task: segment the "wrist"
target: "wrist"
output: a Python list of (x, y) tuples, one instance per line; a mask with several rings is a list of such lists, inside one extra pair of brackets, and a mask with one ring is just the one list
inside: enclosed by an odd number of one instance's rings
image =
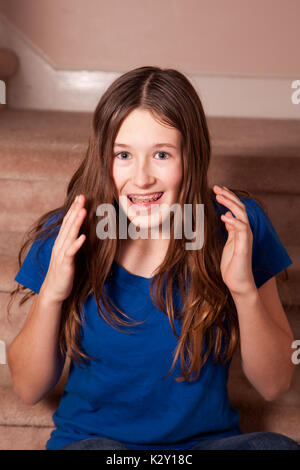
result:
[(258, 288), (254, 285), (248, 289), (243, 292), (238, 292), (238, 293), (230, 291), (232, 297), (235, 303), (244, 302), (251, 303), (255, 303), (259, 297)]
[(40, 289), (39, 294), (39, 298), (42, 302), (56, 306), (61, 306), (63, 302), (63, 300), (59, 299), (54, 295), (53, 294), (49, 288), (45, 283), (43, 283)]

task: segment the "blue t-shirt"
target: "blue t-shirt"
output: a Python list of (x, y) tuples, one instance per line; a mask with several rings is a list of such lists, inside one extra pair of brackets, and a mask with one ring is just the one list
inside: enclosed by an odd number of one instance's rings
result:
[[(119, 308), (136, 320), (147, 320), (139, 326), (121, 327), (121, 332), (112, 327), (98, 314), (94, 296), (90, 295), (84, 305), (85, 320), (81, 332), (81, 346), (87, 354), (96, 358), (80, 368), (71, 360), (68, 380), (57, 410), (53, 414), (54, 429), (46, 445), (47, 450), (58, 449), (72, 442), (90, 438), (105, 437), (121, 442), (130, 449), (187, 449), (203, 439), (226, 437), (241, 434), (238, 411), (231, 406), (227, 390), (227, 384), (230, 361), (225, 365), (215, 364), (211, 353), (196, 382), (176, 382), (173, 378), (181, 376), (180, 357), (170, 374), (164, 378), (171, 366), (177, 343), (167, 316), (153, 306), (150, 296), (150, 284), (151, 280), (131, 273), (114, 261), (109, 278), (105, 285), (108, 293)], [(269, 218), (259, 204), (251, 198), (244, 201), (253, 234), (253, 273), (257, 287), (290, 265), (292, 261), (280, 240)], [(35, 241), (28, 253), (15, 279), (19, 283), (38, 293), (46, 275), (56, 234), (46, 241)], [(218, 216), (229, 209), (214, 201)], [(178, 309), (182, 307), (181, 298), (175, 291), (175, 299)], [(175, 329), (180, 334), (180, 323), (175, 315)], [(38, 246), (38, 262), (34, 259)]]

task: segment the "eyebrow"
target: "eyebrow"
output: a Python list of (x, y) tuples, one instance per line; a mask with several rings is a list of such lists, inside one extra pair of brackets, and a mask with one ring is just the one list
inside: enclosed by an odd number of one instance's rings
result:
[[(177, 149), (178, 148), (174, 145), (170, 143), (158, 143), (154, 145), (153, 144), (152, 149), (162, 147), (169, 147), (175, 149)], [(131, 148), (130, 146), (125, 144), (120, 143), (116, 143), (115, 142), (114, 147)]]

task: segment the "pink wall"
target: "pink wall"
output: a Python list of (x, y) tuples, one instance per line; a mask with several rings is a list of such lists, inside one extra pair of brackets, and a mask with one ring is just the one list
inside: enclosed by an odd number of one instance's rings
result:
[(300, 77), (299, 28), (300, 0), (111, 0), (0, 0), (0, 11), (21, 30), (46, 54), (57, 69), (80, 69), (122, 72), (140, 65), (158, 65), (164, 67), (177, 67), (188, 73), (217, 75), (250, 76)]

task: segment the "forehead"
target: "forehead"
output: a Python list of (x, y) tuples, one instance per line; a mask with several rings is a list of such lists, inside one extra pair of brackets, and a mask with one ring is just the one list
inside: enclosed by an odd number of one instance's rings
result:
[(151, 147), (155, 144), (160, 143), (166, 143), (172, 145), (177, 148), (180, 144), (181, 139), (181, 135), (178, 129), (159, 121), (159, 117), (154, 117), (150, 111), (137, 109), (133, 111), (124, 119), (116, 136), (115, 145), (120, 144), (133, 147)]

